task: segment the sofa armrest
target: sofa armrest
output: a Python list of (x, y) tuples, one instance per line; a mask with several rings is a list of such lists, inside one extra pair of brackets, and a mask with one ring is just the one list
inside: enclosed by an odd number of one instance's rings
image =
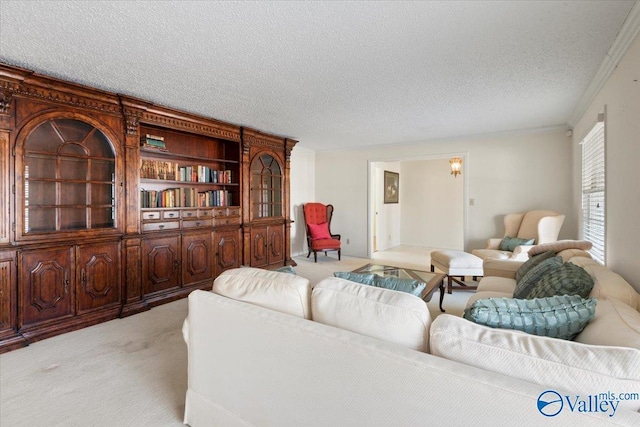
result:
[(491, 259), (486, 259), (483, 263), (483, 276), (488, 277), (492, 276), (508, 278), (515, 279), (516, 272), (520, 266), (524, 263), (524, 261)]
[(487, 240), (487, 245), (486, 249), (493, 249), (498, 250), (499, 248), (500, 242), (503, 240), (499, 238), (491, 238)]

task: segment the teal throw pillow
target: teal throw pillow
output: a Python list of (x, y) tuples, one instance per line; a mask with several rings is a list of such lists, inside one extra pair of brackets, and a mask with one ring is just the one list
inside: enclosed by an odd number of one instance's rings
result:
[(522, 278), (528, 271), (547, 259), (551, 258), (555, 256), (555, 251), (547, 251), (531, 257), (519, 267), (517, 271), (515, 276), (516, 282), (519, 282)]
[(354, 282), (369, 285), (373, 285), (376, 274), (368, 274), (348, 272), (335, 272), (332, 274), (336, 277), (340, 278)]
[(535, 239), (528, 239), (514, 238), (507, 236), (501, 240), (499, 247), (500, 250), (513, 252), (517, 246), (524, 245), (532, 245), (535, 243)]
[(536, 335), (571, 340), (581, 332), (595, 315), (596, 299), (584, 299), (577, 295), (566, 295), (532, 299), (490, 298), (475, 301), (470, 308), (465, 309), (463, 317), (478, 324), (496, 328), (517, 330)]
[(529, 270), (519, 281), (517, 281), (513, 296), (515, 298), (530, 298), (529, 294), (530, 294), (534, 287), (542, 278), (546, 274), (562, 266), (563, 261), (560, 255), (544, 260), (534, 267)]
[(396, 277), (382, 277), (377, 275), (374, 279), (373, 286), (380, 287), (403, 292), (409, 293), (416, 296), (421, 297), (422, 293), (426, 287), (426, 283), (418, 280), (398, 278)]
[(584, 298), (588, 297), (594, 285), (594, 281), (590, 274), (583, 268), (568, 261), (559, 268), (554, 270), (543, 276), (533, 288), (527, 298), (537, 298), (548, 297), (556, 295), (578, 295)]
[(297, 274), (292, 266), (285, 266), (275, 269), (274, 271), (280, 272), (287, 273), (295, 275)]

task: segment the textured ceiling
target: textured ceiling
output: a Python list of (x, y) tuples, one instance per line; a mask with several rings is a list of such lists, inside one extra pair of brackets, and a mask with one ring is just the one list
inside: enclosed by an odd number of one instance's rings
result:
[(382, 144), (405, 143), (452, 137), (565, 126), (606, 55), (631, 8), (634, 1), (376, 2), (302, 2), (124, 1), (0, 1), (0, 61), (53, 76), (301, 140), (300, 146), (320, 150)]

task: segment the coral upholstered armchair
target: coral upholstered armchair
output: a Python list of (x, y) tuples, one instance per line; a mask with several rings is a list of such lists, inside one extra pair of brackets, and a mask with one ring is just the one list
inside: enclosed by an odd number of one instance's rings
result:
[(341, 259), (340, 234), (331, 234), (330, 225), (334, 209), (331, 204), (327, 205), (319, 203), (308, 203), (303, 205), (303, 212), (307, 235), (307, 242), (309, 250), (308, 258), (313, 251), (314, 255), (314, 262), (317, 262), (317, 251), (324, 252), (326, 256), (328, 251), (337, 251), (339, 260)]

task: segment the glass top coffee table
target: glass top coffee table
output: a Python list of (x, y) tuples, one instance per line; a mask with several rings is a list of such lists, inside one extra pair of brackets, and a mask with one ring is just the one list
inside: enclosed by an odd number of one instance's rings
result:
[(445, 311), (442, 306), (445, 291), (444, 282), (445, 274), (424, 271), (407, 268), (383, 265), (369, 263), (351, 272), (357, 273), (374, 274), (384, 277), (392, 277), (417, 280), (427, 283), (421, 297), (425, 302), (429, 302), (436, 290), (440, 291), (439, 309), (443, 312)]

